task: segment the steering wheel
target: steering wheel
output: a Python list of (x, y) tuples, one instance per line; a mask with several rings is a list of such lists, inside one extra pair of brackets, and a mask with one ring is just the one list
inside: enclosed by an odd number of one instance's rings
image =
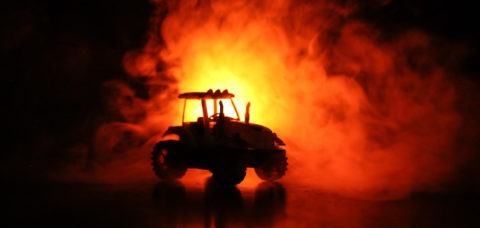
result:
[[(216, 113), (214, 114), (210, 116), (209, 115), (209, 119), (214, 120), (218, 119), (220, 117), (220, 113)], [(224, 114), (224, 118), (227, 119), (233, 119), (232, 117), (226, 116)]]
[(209, 119), (213, 120), (219, 117), (220, 115), (220, 113), (214, 113), (213, 115), (209, 116)]

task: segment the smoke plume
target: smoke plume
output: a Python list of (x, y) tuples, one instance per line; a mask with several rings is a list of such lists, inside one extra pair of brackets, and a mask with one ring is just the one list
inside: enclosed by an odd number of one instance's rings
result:
[(124, 58), (124, 69), (136, 80), (143, 82), (148, 94), (142, 98), (124, 82), (112, 81), (105, 84), (105, 88), (108, 107), (124, 121), (103, 125), (96, 134), (97, 153), (147, 154), (167, 126), (179, 124), (182, 107), (176, 97), (181, 92), (226, 89), (235, 94), (240, 113), (244, 113), (247, 102), (251, 102), (251, 121), (272, 128), (286, 143), (290, 166), (285, 180), (324, 191), (353, 197), (373, 199), (389, 199), (408, 196), (412, 192), (441, 190), (454, 176), (466, 156), (456, 152), (456, 138), (463, 120), (456, 106), (459, 97), (448, 71), (437, 58), (438, 48), (427, 33), (417, 30), (408, 30), (395, 37), (387, 36), (370, 24), (354, 17), (357, 6), (349, 1), (340, 3), (329, 1), (260, 1), (248, 0), (226, 1), (204, 1), (182, 0), (178, 1), (153, 1), (157, 8), (151, 19), (149, 38), (144, 47), (128, 52)]

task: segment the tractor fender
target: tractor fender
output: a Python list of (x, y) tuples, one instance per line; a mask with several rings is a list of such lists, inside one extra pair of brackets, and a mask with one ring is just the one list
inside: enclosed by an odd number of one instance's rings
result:
[(280, 146), (285, 146), (286, 144), (278, 137), (276, 133), (273, 133), (275, 143)]
[(182, 143), (187, 146), (192, 147), (196, 146), (196, 143), (193, 136), (189, 131), (182, 127), (177, 127), (179, 126), (175, 127), (169, 127), (163, 136), (172, 135), (178, 135), (179, 138)]

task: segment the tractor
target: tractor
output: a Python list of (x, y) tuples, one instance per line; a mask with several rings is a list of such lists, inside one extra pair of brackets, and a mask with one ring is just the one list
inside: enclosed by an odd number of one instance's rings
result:
[[(214, 180), (223, 185), (233, 186), (243, 181), (247, 167), (254, 168), (258, 177), (266, 181), (273, 181), (279, 179), (287, 172), (287, 161), (285, 144), (276, 134), (266, 127), (249, 122), (250, 116), (249, 112), (250, 102), (246, 106), (245, 118), (242, 123), (233, 99), (234, 95), (227, 90), (221, 91), (217, 89), (214, 93), (211, 89), (206, 92), (192, 92), (180, 94), (179, 98), (184, 99), (182, 119), (182, 125), (169, 127), (164, 134), (165, 138), (172, 138), (174, 139), (160, 141), (155, 146), (152, 153), (152, 160), (153, 170), (160, 179), (167, 180), (177, 179), (184, 176), (188, 168), (209, 170), (212, 174)], [(185, 121), (187, 102), (191, 100), (200, 101), (202, 113), (195, 121)], [(224, 113), (224, 102), (231, 105), (230, 110), (235, 110), (233, 116), (229, 116)], [(206, 108), (211, 106), (213, 106), (213, 111)], [(214, 105), (207, 106), (207, 102)]]

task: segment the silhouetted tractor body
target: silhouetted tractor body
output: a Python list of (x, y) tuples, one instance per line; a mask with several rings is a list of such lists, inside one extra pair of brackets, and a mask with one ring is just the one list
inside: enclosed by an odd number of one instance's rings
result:
[[(206, 169), (212, 172), (215, 180), (221, 184), (230, 185), (236, 185), (244, 179), (247, 167), (253, 167), (260, 179), (271, 181), (278, 179), (285, 174), (287, 167), (286, 151), (281, 147), (285, 145), (270, 129), (263, 126), (249, 123), (249, 110), (250, 102), (247, 106), (244, 122), (240, 121), (238, 113), (232, 98), (235, 96), (226, 90), (222, 92), (210, 90), (206, 92), (193, 92), (180, 94), (179, 98), (185, 99), (182, 122), (182, 126), (169, 127), (164, 136), (174, 135), (178, 136), (178, 140), (165, 140), (157, 143), (152, 153), (152, 163), (155, 174), (161, 179), (174, 179), (182, 177), (188, 168)], [(185, 112), (187, 100), (200, 100), (203, 116), (198, 117), (197, 122), (185, 122)], [(229, 101), (235, 111), (236, 118), (225, 116), (223, 109), (223, 101)], [(209, 116), (206, 103), (211, 100), (213, 101), (213, 114)]]

